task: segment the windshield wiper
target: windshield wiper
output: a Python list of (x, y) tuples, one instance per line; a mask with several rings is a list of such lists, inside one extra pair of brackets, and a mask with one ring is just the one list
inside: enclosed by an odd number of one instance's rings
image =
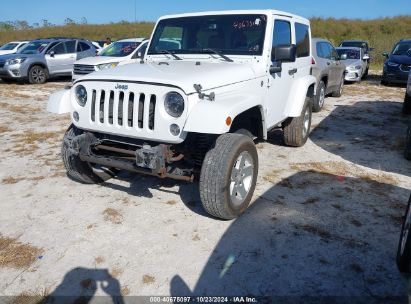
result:
[(229, 62), (234, 62), (234, 61), (225, 55), (218, 51), (214, 49), (210, 48), (205, 48), (207, 49), (203, 49), (202, 52), (210, 52), (220, 56), (220, 57)]
[(175, 58), (177, 60), (184, 60), (178, 56), (170, 51), (166, 50), (162, 50), (161, 53), (164, 54), (168, 54)]

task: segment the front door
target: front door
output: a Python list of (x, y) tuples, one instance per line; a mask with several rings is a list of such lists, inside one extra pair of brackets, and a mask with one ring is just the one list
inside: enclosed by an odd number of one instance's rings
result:
[[(285, 109), (291, 88), (293, 76), (292, 70), (296, 68), (295, 63), (290, 63), (284, 62), (282, 65), (282, 72), (268, 75), (268, 90), (265, 102), (266, 107), (265, 109), (267, 128), (269, 129), (274, 127), (286, 119), (285, 114)], [(273, 40), (272, 47), (274, 48), (280, 45), (288, 45), (293, 44), (292, 25), (287, 19), (277, 19), (274, 21)], [(272, 63), (275, 65), (278, 63), (274, 62)]]
[(75, 50), (76, 42), (77, 41), (73, 40), (71, 41), (61, 42), (57, 44), (47, 52), (46, 57), (47, 64), (51, 75), (56, 74), (70, 74), (74, 63), (76, 59), (76, 54)]

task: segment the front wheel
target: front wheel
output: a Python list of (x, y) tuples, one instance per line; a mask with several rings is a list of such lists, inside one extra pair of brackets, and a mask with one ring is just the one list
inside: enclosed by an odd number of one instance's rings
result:
[(94, 184), (101, 183), (115, 176), (117, 171), (115, 169), (102, 167), (81, 160), (79, 155), (73, 153), (70, 149), (70, 144), (73, 138), (81, 134), (81, 131), (74, 126), (72, 124), (67, 131), (64, 137), (61, 151), (63, 162), (67, 172), (68, 177), (72, 179), (81, 183), (88, 184)]
[(410, 113), (411, 115), (411, 96), (406, 93), (406, 96), (405, 96), (402, 110), (403, 114), (409, 115)]
[(208, 151), (202, 165), (199, 185), (201, 201), (206, 212), (213, 216), (226, 220), (234, 219), (243, 213), (247, 208), (251, 200), (255, 189), (258, 172), (258, 156), (256, 148), (252, 139), (245, 135), (229, 133), (219, 136), (216, 141), (214, 146)]
[(47, 81), (48, 75), (47, 71), (45, 68), (36, 65), (36, 66), (31, 67), (29, 71), (29, 83), (32, 84), (43, 84)]
[(303, 146), (306, 142), (308, 138), (310, 131), (311, 127), (312, 111), (312, 103), (311, 98), (307, 97), (301, 113), (299, 117), (293, 117), (286, 120), (283, 125), (284, 140), (285, 144), (289, 146), (298, 147)]
[(411, 197), (410, 197), (406, 211), (404, 220), (402, 226), (398, 248), (396, 261), (398, 267), (401, 272), (405, 272), (407, 273), (411, 272), (411, 237), (410, 233), (411, 223), (411, 212), (410, 208), (411, 204)]
[(332, 96), (335, 97), (341, 97), (343, 93), (344, 87), (345, 77), (344, 74), (341, 80), (340, 84), (337, 90), (333, 92), (332, 91)]

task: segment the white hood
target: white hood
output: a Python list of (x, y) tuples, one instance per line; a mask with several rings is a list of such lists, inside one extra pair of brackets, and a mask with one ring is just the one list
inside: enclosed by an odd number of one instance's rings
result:
[(0, 50), (0, 55), (12, 54), (16, 52), (16, 50)]
[(81, 59), (75, 62), (75, 64), (88, 65), (96, 66), (97, 65), (103, 64), (116, 62), (120, 62), (128, 59), (128, 56), (124, 57), (120, 57), (102, 56), (97, 56), (93, 57), (89, 57)]
[(204, 90), (208, 90), (227, 85), (253, 79), (258, 77), (253, 65), (248, 63), (224, 62), (202, 62), (198, 65), (195, 61), (186, 61), (168, 60), (163, 62), (155, 62), (140, 64), (140, 63), (121, 66), (112, 69), (96, 72), (88, 75), (81, 78), (81, 81), (93, 80), (130, 81), (154, 83), (172, 85), (181, 88), (186, 94), (195, 93), (194, 84), (201, 84)]
[(349, 67), (362, 66), (362, 61), (359, 59), (347, 59), (349, 60), (345, 60), (344, 63), (347, 69)]

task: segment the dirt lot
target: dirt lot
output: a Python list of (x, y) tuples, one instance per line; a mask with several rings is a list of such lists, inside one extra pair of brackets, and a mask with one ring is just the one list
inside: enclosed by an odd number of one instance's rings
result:
[(258, 144), (260, 167), (258, 183), (252, 205), (245, 215), (235, 221), (225, 222), (210, 218), (202, 210), (196, 184), (188, 184), (122, 173), (118, 178), (101, 185), (89, 186), (76, 183), (67, 178), (59, 154), (62, 137), (69, 122), (69, 116), (54, 116), (45, 111), (48, 94), (65, 86), (64, 80), (40, 86), (0, 84), (0, 205), (0, 295), (19, 296), (18, 301), (28, 296), (67, 295), (91, 296), (95, 295), (252, 295), (299, 296), (367, 297), (407, 296), (407, 279), (396, 270), (395, 257), (401, 222), (411, 188), (411, 164), (401, 157), (408, 118), (400, 114), (405, 89), (379, 86), (376, 74), (363, 84), (347, 85), (342, 98), (328, 98), (323, 112), (314, 115), (314, 129), (306, 146), (298, 149), (284, 147), (279, 132), (273, 132), (268, 142)]

